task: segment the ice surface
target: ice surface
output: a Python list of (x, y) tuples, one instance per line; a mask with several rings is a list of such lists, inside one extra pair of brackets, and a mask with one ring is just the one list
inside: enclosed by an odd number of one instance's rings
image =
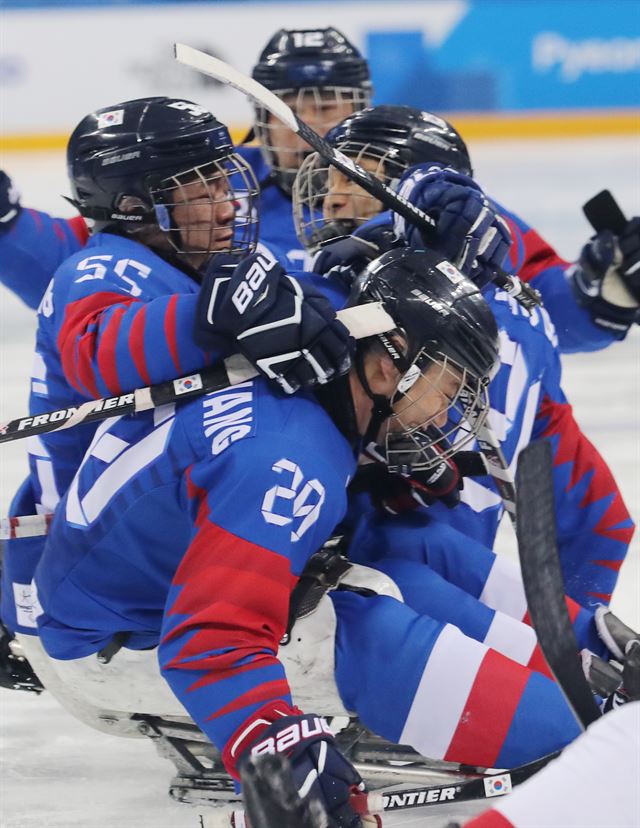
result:
[[(172, 769), (145, 740), (118, 739), (93, 731), (73, 719), (50, 698), (0, 691), (0, 828), (197, 828), (195, 811), (171, 802), (165, 794)], [(589, 234), (589, 228), (579, 206), (603, 187), (610, 188), (627, 214), (638, 213), (640, 190), (640, 148), (634, 138), (479, 143), (472, 148), (477, 178), (490, 194), (529, 221), (568, 258), (574, 258)], [(594, 441), (613, 470), (636, 522), (640, 521), (640, 338), (637, 330), (629, 340), (600, 353), (565, 358), (565, 390), (587, 435)], [(27, 410), (27, 380), (31, 363), (34, 315), (0, 287), (0, 421), (19, 416)], [(3, 156), (0, 165), (12, 174), (22, 190), (24, 203), (67, 216), (71, 210), (58, 194), (68, 193), (62, 153)], [(640, 628), (640, 541), (636, 535), (631, 554), (623, 566), (613, 605), (627, 622)], [(27, 470), (23, 443), (0, 447), (0, 514), (5, 514), (12, 494)], [(385, 818), (385, 826), (444, 826), (453, 815), (436, 807)], [(514, 554), (512, 530), (505, 522), (497, 543), (501, 553)], [(457, 808), (456, 817), (474, 811), (477, 803)]]

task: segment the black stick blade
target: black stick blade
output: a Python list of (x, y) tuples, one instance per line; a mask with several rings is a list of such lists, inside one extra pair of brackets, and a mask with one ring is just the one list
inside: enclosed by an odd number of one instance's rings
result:
[(530, 617), (544, 655), (578, 722), (585, 728), (599, 717), (600, 713), (583, 673), (577, 643), (566, 606), (564, 584), (557, 547), (555, 511), (552, 476), (552, 451), (549, 441), (537, 441), (524, 448), (519, 457), (516, 476), (517, 508), (517, 521), (516, 528), (522, 573)]
[(609, 230), (618, 235), (623, 231), (627, 223), (625, 216), (610, 191), (606, 189), (600, 192), (587, 201), (583, 206), (583, 211), (587, 219), (596, 232), (604, 230)]

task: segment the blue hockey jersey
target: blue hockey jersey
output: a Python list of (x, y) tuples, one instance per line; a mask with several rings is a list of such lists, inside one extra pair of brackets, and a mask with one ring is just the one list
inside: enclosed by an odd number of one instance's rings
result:
[[(99, 426), (83, 464), (58, 508), (35, 579), (43, 612), (37, 620), (42, 641), (53, 658), (74, 659), (100, 651), (116, 633), (126, 633), (125, 646), (135, 649), (157, 646), (162, 674), (197, 724), (221, 750), (264, 703), (293, 700), (277, 648), (287, 624), (289, 595), (309, 556), (322, 545), (345, 512), (347, 483), (355, 468), (356, 456), (324, 411), (307, 393), (284, 398), (257, 380), (211, 394), (175, 410), (172, 406)], [(578, 730), (557, 686), (550, 679), (469, 638), (454, 627), (422, 615), (392, 598), (341, 591), (332, 594), (338, 622), (335, 655), (337, 685), (345, 704), (382, 736), (416, 746), (428, 755), (503, 766), (518, 763), (565, 745)]]

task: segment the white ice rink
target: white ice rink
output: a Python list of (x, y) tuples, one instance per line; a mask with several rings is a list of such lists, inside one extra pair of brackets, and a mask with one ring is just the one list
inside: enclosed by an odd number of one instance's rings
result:
[[(146, 741), (117, 739), (92, 731), (74, 720), (50, 698), (0, 691), (0, 828), (196, 828), (195, 811), (170, 801), (165, 791), (173, 770)], [(628, 216), (640, 211), (640, 145), (634, 137), (616, 139), (479, 143), (472, 148), (477, 177), (488, 192), (529, 221), (567, 257), (574, 258), (590, 232), (579, 205), (602, 188), (610, 187)], [(577, 419), (609, 463), (637, 524), (640, 520), (640, 339), (637, 328), (632, 338), (601, 353), (564, 358), (565, 392), (575, 407)], [(0, 287), (0, 422), (20, 415), (27, 410), (27, 393), (35, 315)], [(70, 209), (58, 194), (68, 194), (62, 154), (24, 155), (0, 157), (0, 166), (12, 174), (23, 192), (23, 203), (68, 216)], [(640, 593), (639, 540), (636, 534), (631, 554), (622, 568), (613, 606), (627, 622), (640, 628)], [(12, 494), (27, 471), (23, 444), (15, 443), (0, 447), (0, 514), (5, 514)], [(444, 826), (452, 816), (431, 808), (385, 819), (385, 826)], [(513, 555), (512, 531), (506, 526), (499, 537), (499, 551)]]

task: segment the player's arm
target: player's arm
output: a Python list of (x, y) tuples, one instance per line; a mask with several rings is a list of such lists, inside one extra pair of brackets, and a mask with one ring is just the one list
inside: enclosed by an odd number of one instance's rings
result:
[[(241, 438), (217, 458), (191, 467), (185, 484), (194, 526), (191, 543), (175, 575), (167, 601), (159, 651), (162, 674), (196, 723), (222, 751), (224, 764), (234, 778), (239, 780), (239, 767), (251, 753), (287, 751), (298, 786), (314, 773), (320, 789), (314, 792), (335, 816), (348, 806), (350, 788), (361, 781), (357, 773), (335, 748), (328, 726), (320, 717), (294, 707), (285, 670), (276, 653), (287, 626), (290, 593), (308, 558), (325, 541), (344, 510), (344, 481), (312, 450), (268, 432), (262, 440)], [(247, 384), (240, 393), (251, 395), (256, 387)], [(251, 416), (251, 405), (247, 400), (244, 421)]]
[(153, 278), (152, 267), (144, 263), (100, 253), (93, 254), (87, 247), (87, 256), (76, 256), (63, 264), (41, 303), (39, 314), (54, 315), (54, 329), (65, 379), (83, 396), (94, 398), (127, 392), (133, 389), (168, 380), (201, 369), (215, 357), (195, 345), (192, 336), (198, 298), (197, 294), (170, 294), (150, 298), (143, 280)]
[[(78, 257), (66, 263), (52, 290), (52, 303), (57, 310), (56, 335), (66, 379), (83, 395), (93, 397), (118, 393), (170, 379), (205, 367), (221, 354), (240, 350), (264, 375), (288, 391), (326, 381), (349, 368), (352, 341), (346, 328), (339, 322), (329, 301), (310, 285), (304, 285), (289, 277), (275, 260), (261, 253), (246, 258), (234, 268), (217, 265), (204, 277), (199, 294), (175, 294), (148, 299), (145, 285), (153, 280), (152, 268), (143, 262), (101, 254)], [(41, 312), (51, 312), (45, 300)]]
[[(256, 413), (251, 403), (256, 387), (247, 382), (231, 395), (212, 396), (213, 407), (202, 409), (211, 420), (210, 429), (205, 418), (201, 455), (212, 457), (189, 468), (186, 480), (186, 495), (194, 526), (191, 543), (176, 573), (166, 607), (159, 658), (165, 677), (192, 715), (219, 747), (224, 748), (233, 733), (263, 704), (281, 702), (292, 705), (285, 671), (277, 657), (278, 645), (286, 629), (290, 594), (309, 557), (322, 545), (344, 512), (346, 498), (343, 480), (314, 449), (284, 438), (284, 430), (251, 438)], [(226, 420), (226, 425), (216, 429), (216, 405), (220, 406), (218, 421)]]
[(89, 234), (84, 221), (80, 216), (69, 219), (54, 218), (43, 212), (22, 207), (18, 194), (10, 179), (4, 172), (0, 171), (0, 282), (17, 295), (30, 307), (36, 309), (54, 272), (61, 263), (85, 244)]
[[(517, 215), (496, 204), (509, 226), (513, 239), (508, 261), (510, 268), (523, 281), (531, 283), (540, 293), (557, 331), (561, 352), (567, 353), (599, 350), (624, 337), (634, 318), (635, 309), (616, 305), (617, 299), (610, 303), (601, 297), (604, 277), (613, 264), (613, 250), (596, 244), (597, 236), (585, 247), (577, 263), (572, 263), (562, 258), (544, 238)], [(640, 256), (640, 239), (629, 252), (629, 267)], [(608, 252), (612, 254), (604, 260), (603, 255)], [(587, 269), (588, 280), (582, 277)], [(631, 233), (629, 244), (633, 247)]]
[(581, 430), (574, 417), (572, 409), (561, 390), (559, 358), (556, 352), (554, 367), (546, 372), (531, 439), (546, 438), (551, 441), (554, 457), (554, 480), (559, 549), (568, 594), (583, 606), (592, 606), (597, 603), (608, 604), (635, 528), (614, 477), (603, 458)]

